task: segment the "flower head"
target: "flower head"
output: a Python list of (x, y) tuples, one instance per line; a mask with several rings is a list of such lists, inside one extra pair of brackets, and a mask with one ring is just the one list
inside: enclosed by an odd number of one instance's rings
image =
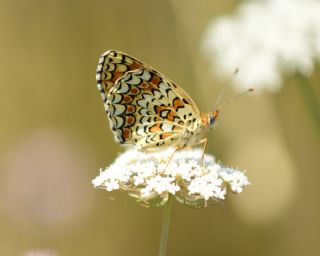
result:
[(216, 163), (213, 156), (205, 154), (203, 164), (201, 163), (202, 150), (198, 149), (177, 151), (171, 161), (167, 164), (175, 149), (171, 148), (160, 152), (147, 154), (131, 149), (123, 153), (108, 167), (97, 176), (92, 182), (94, 186), (106, 189), (107, 191), (120, 190), (128, 191), (131, 196), (135, 197), (137, 201), (144, 205), (162, 205), (166, 203), (170, 194), (175, 196), (178, 201), (187, 205), (197, 207), (207, 205), (207, 201), (211, 199), (216, 200), (224, 200), (228, 190), (235, 193), (240, 193), (250, 183), (244, 173), (239, 170), (228, 168)]
[(282, 81), (281, 73), (289, 73), (298, 72), (305, 76), (309, 76), (313, 70), (314, 64), (320, 57), (320, 2), (315, 0), (265, 0), (263, 1), (250, 1), (242, 4), (235, 15), (227, 17), (223, 17), (213, 21), (209, 27), (204, 40), (203, 49), (205, 56), (209, 57), (215, 70), (222, 74), (229, 75), (238, 67), (241, 69), (237, 79), (237, 87), (242, 89), (252, 86), (259, 88), (264, 88), (270, 91), (274, 91), (280, 88)]

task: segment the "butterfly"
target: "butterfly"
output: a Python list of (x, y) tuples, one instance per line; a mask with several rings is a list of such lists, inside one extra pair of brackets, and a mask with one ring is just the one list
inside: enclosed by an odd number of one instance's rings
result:
[(192, 99), (182, 88), (162, 74), (146, 64), (122, 52), (113, 50), (109, 50), (102, 54), (97, 67), (96, 76), (97, 86), (102, 98), (107, 116), (109, 120), (111, 129), (117, 142), (121, 144), (131, 144), (136, 146), (140, 150), (146, 152), (150, 152), (163, 149), (172, 145), (177, 150), (199, 144), (203, 144), (205, 149), (207, 142), (207, 132), (214, 124), (219, 114), (219, 110), (205, 113), (200, 111)]

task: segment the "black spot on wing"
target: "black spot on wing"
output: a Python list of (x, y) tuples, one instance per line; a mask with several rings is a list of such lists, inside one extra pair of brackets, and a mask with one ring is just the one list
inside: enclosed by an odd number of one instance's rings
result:
[(183, 103), (188, 104), (190, 103), (184, 98), (183, 99)]

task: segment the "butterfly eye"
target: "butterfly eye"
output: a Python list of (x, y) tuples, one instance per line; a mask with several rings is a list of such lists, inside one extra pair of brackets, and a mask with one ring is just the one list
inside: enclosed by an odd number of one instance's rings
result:
[(209, 122), (210, 126), (213, 126), (217, 117), (218, 117), (219, 113), (219, 111), (217, 110), (215, 111), (211, 114), (210, 114), (209, 118)]
[(215, 117), (211, 116), (209, 118), (210, 126), (214, 126), (213, 125), (215, 122)]

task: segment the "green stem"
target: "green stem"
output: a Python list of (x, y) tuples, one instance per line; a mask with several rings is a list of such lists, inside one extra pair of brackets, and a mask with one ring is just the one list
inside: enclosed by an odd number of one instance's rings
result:
[(298, 77), (300, 81), (299, 84), (300, 89), (305, 99), (305, 101), (308, 107), (310, 112), (313, 117), (315, 125), (317, 128), (318, 134), (320, 131), (320, 110), (318, 102), (316, 96), (311, 87), (310, 83), (310, 79), (306, 78), (299, 74)]
[(167, 245), (170, 222), (171, 212), (172, 207), (173, 199), (172, 195), (169, 195), (169, 198), (167, 202), (164, 207), (164, 213), (163, 218), (162, 229), (160, 245), (160, 250), (159, 255), (161, 256), (165, 256), (166, 254)]

